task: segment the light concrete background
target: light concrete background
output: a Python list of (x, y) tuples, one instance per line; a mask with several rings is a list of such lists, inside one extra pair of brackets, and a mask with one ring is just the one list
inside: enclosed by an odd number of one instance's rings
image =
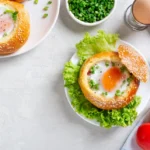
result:
[(67, 13), (65, 6), (65, 0), (61, 0), (60, 14), (55, 27), (48, 37), (34, 50), (30, 52), (20, 56), (12, 58), (0, 60), (0, 150), (119, 150), (125, 140), (135, 124), (132, 126), (125, 128), (115, 128), (108, 130), (90, 125), (78, 117), (69, 106), (64, 93), (63, 85), (62, 72), (65, 62), (68, 61), (75, 51), (75, 44), (81, 39), (82, 39), (85, 32), (89, 32), (94, 35), (98, 29), (105, 29), (107, 32), (118, 33), (120, 34), (121, 39), (128, 41), (139, 49), (150, 61), (150, 29), (140, 32), (135, 32), (131, 30), (124, 24), (123, 17), (124, 12), (128, 5), (132, 3), (132, 0), (118, 0), (115, 12), (111, 18), (101, 25), (94, 27), (84, 27), (74, 22)]

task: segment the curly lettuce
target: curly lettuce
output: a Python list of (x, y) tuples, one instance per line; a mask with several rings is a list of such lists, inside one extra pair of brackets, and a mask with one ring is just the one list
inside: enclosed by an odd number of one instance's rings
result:
[(77, 52), (78, 57), (81, 58), (88, 58), (97, 53), (103, 52), (106, 51), (111, 51), (115, 49), (115, 46), (118, 39), (118, 34), (108, 34), (101, 30), (98, 31), (96, 36), (90, 36), (90, 34), (88, 33), (86, 33), (83, 40), (76, 44)]
[[(65, 82), (65, 86), (68, 90), (68, 93), (71, 99), (71, 103), (72, 105), (79, 114), (83, 115), (87, 118), (95, 120), (100, 123), (100, 126), (107, 128), (109, 128), (113, 126), (121, 126), (125, 127), (130, 125), (133, 123), (137, 116), (136, 107), (140, 104), (141, 98), (142, 97), (136, 96), (134, 97), (130, 104), (125, 107), (121, 109), (113, 110), (103, 110), (96, 107), (89, 102), (84, 96), (78, 83), (78, 80), (81, 66), (87, 58), (99, 52), (103, 52), (104, 47), (104, 51), (109, 50), (113, 50), (114, 47), (118, 36), (116, 37), (115, 35), (107, 34), (103, 31), (102, 31), (97, 32), (101, 34), (101, 35), (94, 37), (89, 37), (90, 41), (86, 39), (87, 40), (83, 39), (79, 44), (77, 44), (78, 55), (80, 59), (79, 63), (76, 65), (74, 64), (70, 61), (65, 64), (65, 69), (64, 67), (63, 75)], [(100, 45), (98, 46), (97, 42), (94, 40), (98, 41), (102, 41), (104, 40), (106, 42), (101, 42), (101, 47)], [(86, 51), (86, 47), (89, 47), (93, 49), (87, 49), (87, 53)], [(91, 39), (93, 39), (93, 41), (90, 45)], [(102, 34), (103, 35), (105, 36), (103, 38)], [(100, 50), (97, 48), (100, 47)], [(84, 44), (82, 43), (84, 40)], [(81, 48), (83, 45), (83, 49)], [(95, 45), (94, 47), (94, 41)]]

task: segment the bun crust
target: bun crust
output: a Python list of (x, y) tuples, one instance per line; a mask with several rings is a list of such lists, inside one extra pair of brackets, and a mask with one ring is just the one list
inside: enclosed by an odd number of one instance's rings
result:
[(135, 95), (138, 89), (140, 83), (138, 79), (134, 77), (130, 84), (127, 88), (125, 92), (120, 96), (115, 96), (112, 98), (108, 98), (102, 95), (98, 94), (97, 94), (91, 89), (89, 85), (88, 80), (87, 74), (91, 67), (97, 63), (104, 60), (114, 62), (121, 62), (117, 52), (102, 52), (100, 53), (99, 53), (86, 60), (85, 62), (81, 68), (79, 78), (79, 84), (83, 93), (87, 100), (89, 100), (92, 104), (98, 108), (106, 110), (119, 109), (124, 107), (130, 103)]
[(30, 20), (28, 12), (27, 12), (22, 4), (16, 2), (5, 0), (0, 0), (0, 4), (3, 5), (7, 6), (11, 9), (18, 12), (17, 16), (17, 20), (16, 20), (14, 29), (13, 30), (9, 35), (5, 37), (0, 39), (0, 55), (5, 55), (10, 54), (15, 52), (23, 46), (26, 42), (29, 36), (30, 32)]
[(141, 55), (136, 51), (132, 48), (128, 46), (122, 45), (120, 45), (118, 49), (119, 56), (121, 59), (121, 61), (128, 69), (134, 76), (143, 82), (147, 82), (149, 77), (149, 74), (148, 67), (145, 61)]

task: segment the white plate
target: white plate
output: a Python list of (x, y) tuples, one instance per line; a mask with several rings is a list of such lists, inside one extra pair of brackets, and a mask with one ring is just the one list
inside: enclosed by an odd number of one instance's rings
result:
[[(138, 115), (143, 111), (147, 104), (150, 98), (150, 91), (149, 93), (150, 85), (150, 77), (147, 83), (143, 83), (141, 82), (138, 90), (136, 95), (141, 96), (142, 98), (142, 100), (140, 104), (137, 109)], [(94, 120), (89, 119), (85, 117), (81, 114), (77, 113), (71, 104), (71, 98), (69, 97), (67, 88), (65, 88), (65, 93), (68, 101), (71, 107), (79, 117), (80, 117), (87, 122), (94, 125), (99, 126), (99, 122), (98, 122)], [(130, 44), (124, 41), (120, 40), (119, 39), (116, 45), (116, 51), (119, 45), (127, 45), (133, 48), (140, 53), (140, 54), (145, 60), (147, 63), (148, 66), (148, 63), (144, 56), (141, 54), (140, 51)], [(76, 54), (74, 54), (71, 59), (71, 61), (73, 64), (77, 64), (79, 60), (79, 59)], [(150, 68), (149, 69), (150, 71)]]
[[(39, 0), (39, 3), (35, 5), (33, 1), (28, 1), (24, 2), (24, 5), (25, 7), (28, 11), (30, 15), (31, 27), (31, 32), (28, 40), (22, 48), (21, 48), (16, 52), (12, 54), (4, 56), (0, 56), (0, 58), (10, 57), (15, 56), (22, 54), (31, 50), (43, 41), (49, 33), (54, 26), (58, 17), (60, 5), (60, 0), (51, 0), (52, 2), (52, 3), (49, 7), (48, 11), (43, 11), (43, 8), (48, 4), (46, 3), (50, 0)], [(44, 19), (42, 17), (44, 13), (48, 13), (48, 17)]]

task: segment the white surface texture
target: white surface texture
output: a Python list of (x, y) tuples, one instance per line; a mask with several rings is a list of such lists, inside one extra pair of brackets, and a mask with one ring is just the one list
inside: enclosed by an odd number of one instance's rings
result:
[[(92, 34), (96, 34), (97, 29), (105, 29), (106, 31), (120, 34), (121, 39), (127, 41), (135, 46), (150, 60), (150, 28), (141, 32), (135, 32), (131, 30), (124, 24), (123, 17), (124, 12), (128, 5), (132, 3), (132, 0), (118, 0), (116, 10), (110, 19), (101, 25), (94, 27), (83, 27), (72, 20), (68, 14), (65, 7), (65, 0), (62, 0), (59, 17), (55, 26), (49, 35), (35, 50), (20, 56), (0, 60), (0, 139), (0, 150), (119, 150), (123, 144), (129, 133), (130, 133), (136, 122), (132, 126), (125, 128), (115, 128), (108, 130), (98, 127), (96, 127), (85, 122), (76, 115), (70, 107), (66, 99), (63, 85), (62, 72), (65, 62), (68, 61), (75, 51), (75, 44), (82, 38), (84, 33), (88, 31)], [(137, 120), (138, 121), (141, 116), (139, 116)]]

